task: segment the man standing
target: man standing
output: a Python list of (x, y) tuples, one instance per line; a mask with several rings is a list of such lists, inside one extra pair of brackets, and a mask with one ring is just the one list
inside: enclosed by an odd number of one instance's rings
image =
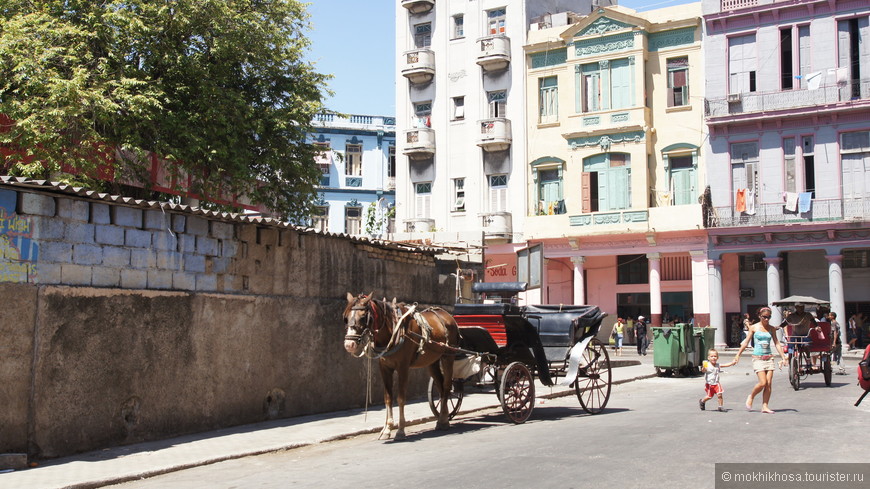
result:
[(648, 342), (647, 335), (647, 326), (644, 316), (638, 316), (637, 320), (634, 325), (634, 330), (637, 346), (637, 351), (638, 355), (646, 355), (647, 353)]

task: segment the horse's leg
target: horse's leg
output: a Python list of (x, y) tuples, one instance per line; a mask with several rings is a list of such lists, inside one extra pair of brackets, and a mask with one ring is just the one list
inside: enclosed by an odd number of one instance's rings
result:
[(386, 418), (384, 426), (379, 435), (378, 440), (387, 439), (391, 438), (391, 430), (393, 423), (392, 407), (393, 391), (393, 370), (382, 363), (379, 362), (379, 367), (384, 387), (384, 400), (386, 411)]
[(450, 393), (450, 389), (452, 386), (452, 382), (446, 382), (446, 377), (443, 372), (440, 360), (429, 365), (429, 373), (433, 380), (433, 384), (438, 388), (441, 401), (440, 409), (436, 425), (436, 429), (441, 430), (445, 430), (449, 428), (449, 404), (448, 400)]
[(408, 365), (403, 365), (397, 368), (398, 380), (397, 391), (396, 395), (399, 413), (399, 421), (395, 438), (396, 440), (405, 439), (405, 420), (404, 411), (410, 366)]
[[(442, 399), (449, 399), (453, 385), (453, 378), (454, 356), (449, 354), (441, 357), (438, 363), (440, 365), (443, 378), (443, 390)], [(444, 402), (441, 409), (439, 421), (436, 427), (439, 429), (449, 429), (450, 425), (449, 420), (450, 413), (449, 412), (450, 409), (449, 402)]]

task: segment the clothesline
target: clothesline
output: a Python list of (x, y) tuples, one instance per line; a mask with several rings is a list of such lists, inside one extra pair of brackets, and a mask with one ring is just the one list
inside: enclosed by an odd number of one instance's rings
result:
[[(805, 213), (810, 211), (811, 207), (813, 192), (783, 192), (782, 195), (784, 206), (786, 211)], [(754, 215), (756, 212), (756, 193), (750, 189), (741, 188), (735, 190), (735, 211), (744, 213), (748, 215)]]

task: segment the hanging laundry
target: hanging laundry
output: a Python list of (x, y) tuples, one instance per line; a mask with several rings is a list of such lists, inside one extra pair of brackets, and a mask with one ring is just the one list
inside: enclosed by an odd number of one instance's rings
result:
[(798, 201), (798, 209), (800, 213), (805, 213), (810, 211), (811, 205), (812, 196), (812, 192), (803, 192), (799, 194)]
[(746, 212), (746, 189), (738, 189), (736, 192), (735, 210), (738, 212)]
[(796, 212), (797, 210), (798, 198), (798, 194), (793, 192), (786, 192), (785, 209), (791, 212)]
[(820, 71), (810, 73), (806, 75), (806, 80), (808, 90), (815, 90), (820, 88), (823, 77), (823, 73)]
[(749, 189), (746, 194), (746, 208), (745, 213), (749, 215), (755, 215), (756, 211), (755, 192)]

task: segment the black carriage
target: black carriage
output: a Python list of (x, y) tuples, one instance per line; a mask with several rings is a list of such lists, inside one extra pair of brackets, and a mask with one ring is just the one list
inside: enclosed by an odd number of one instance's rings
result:
[[(561, 379), (561, 384), (573, 387), (582, 407), (591, 414), (601, 413), (608, 401), (611, 388), (611, 368), (606, 348), (596, 337), (605, 314), (596, 306), (556, 305), (516, 305), (516, 294), (526, 290), (526, 283), (476, 283), (471, 287), (474, 293), (488, 296), (487, 303), (456, 304), (453, 313), (460, 330), (461, 342), (455, 365), (455, 379), (449, 401), (451, 418), (458, 412), (467, 385), (483, 388), (494, 388), (506, 416), (515, 423), (523, 423), (530, 415), (535, 405), (535, 379), (548, 386)], [(441, 400), (436, 387), (430, 382), (429, 401), (432, 411), (437, 414)]]

